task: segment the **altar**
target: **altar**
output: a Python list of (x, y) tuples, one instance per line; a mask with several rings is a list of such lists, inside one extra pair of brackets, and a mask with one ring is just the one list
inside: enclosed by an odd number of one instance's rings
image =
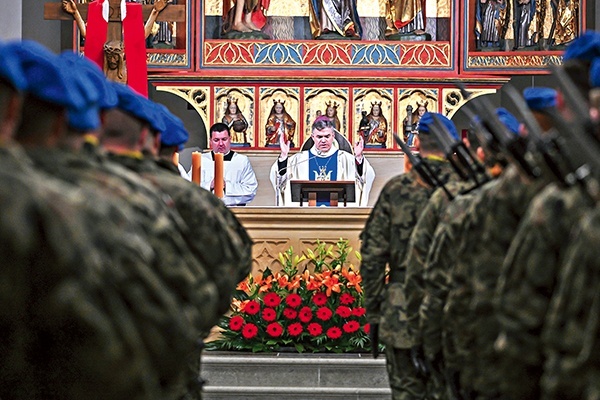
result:
[(278, 271), (280, 267), (277, 256), (292, 247), (295, 254), (300, 255), (305, 248), (313, 248), (318, 240), (334, 245), (340, 238), (348, 240), (353, 250), (348, 261), (355, 266), (359, 267), (360, 263), (354, 251), (360, 251), (360, 243), (359, 236), (371, 211), (370, 207), (365, 208), (327, 207), (235, 207), (231, 209), (248, 232), (254, 242), (252, 254), (253, 264), (253, 274), (267, 267)]

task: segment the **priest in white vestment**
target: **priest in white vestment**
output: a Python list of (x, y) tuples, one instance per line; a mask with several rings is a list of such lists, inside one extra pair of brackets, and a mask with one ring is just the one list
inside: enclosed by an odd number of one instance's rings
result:
[(363, 155), (364, 142), (361, 136), (354, 149), (354, 154), (341, 149), (338, 143), (336, 143), (334, 126), (329, 118), (323, 116), (316, 119), (313, 124), (311, 137), (314, 144), (310, 149), (302, 151), (288, 158), (289, 150), (289, 144), (281, 134), (280, 141), (281, 154), (272, 167), (270, 173), (270, 179), (276, 193), (276, 206), (298, 206), (299, 202), (292, 202), (291, 195), (290, 181), (297, 180), (348, 181), (355, 181), (355, 202), (348, 202), (347, 206), (367, 206), (369, 194), (375, 175), (373, 168)]

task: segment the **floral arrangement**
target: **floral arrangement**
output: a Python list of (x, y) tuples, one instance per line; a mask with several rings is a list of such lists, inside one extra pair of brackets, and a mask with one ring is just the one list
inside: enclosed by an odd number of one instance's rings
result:
[[(274, 273), (268, 268), (254, 278), (251, 274), (238, 285), (232, 304), (232, 313), (220, 320), (221, 335), (219, 339), (207, 343), (207, 350), (243, 350), (257, 352), (272, 352), (291, 348), (298, 352), (335, 352), (370, 351), (369, 325), (366, 321), (361, 284), (362, 279), (353, 265), (346, 265), (348, 254), (352, 250), (347, 241), (341, 239), (337, 242), (334, 254), (334, 246), (319, 242), (314, 250), (307, 249), (302, 256), (294, 255), (292, 247), (278, 257), (282, 267), (281, 271)], [(302, 273), (298, 272), (298, 264), (309, 260)], [(360, 260), (360, 253), (355, 253)]]

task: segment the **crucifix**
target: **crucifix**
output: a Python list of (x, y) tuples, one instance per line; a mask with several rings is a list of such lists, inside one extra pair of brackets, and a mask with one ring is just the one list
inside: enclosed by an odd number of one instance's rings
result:
[[(151, 5), (143, 5), (135, 3), (126, 3), (121, 0), (98, 0), (87, 3), (76, 3), (70, 0), (64, 0), (60, 2), (44, 3), (44, 18), (54, 20), (70, 20), (75, 19), (82, 35), (86, 38), (85, 55), (101, 67), (109, 79), (128, 83), (135, 90), (147, 96), (147, 76), (145, 38), (149, 35), (152, 24), (156, 21), (185, 22), (186, 18), (186, 5), (172, 5), (166, 7), (170, 0), (157, 0)], [(124, 71), (123, 57), (126, 61), (128, 73)]]

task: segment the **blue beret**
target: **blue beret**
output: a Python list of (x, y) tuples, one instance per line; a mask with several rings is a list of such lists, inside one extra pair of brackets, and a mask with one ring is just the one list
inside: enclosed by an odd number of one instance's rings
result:
[(149, 124), (152, 130), (159, 132), (164, 132), (165, 128), (164, 121), (153, 102), (150, 100), (137, 93), (128, 86), (117, 82), (111, 82), (118, 98), (117, 108)]
[(14, 44), (15, 51), (18, 55), (25, 78), (27, 81), (27, 91), (30, 95), (53, 104), (69, 108), (78, 109), (84, 108), (86, 104), (86, 100), (83, 94), (77, 88), (73, 80), (70, 72), (60, 58), (45, 47), (38, 43), (29, 40), (25, 40), (17, 44)]
[(600, 86), (600, 56), (592, 60), (590, 71), (590, 81), (592, 88), (599, 88)]
[(419, 122), (419, 126), (418, 128), (419, 132), (429, 133), (433, 126), (434, 121), (433, 114), (443, 124), (450, 135), (454, 140), (459, 140), (459, 136), (455, 126), (453, 122), (449, 119), (440, 113), (425, 112)]
[(496, 114), (499, 120), (505, 125), (508, 130), (517, 135), (519, 135), (519, 131), (520, 123), (516, 118), (516, 117), (509, 112), (504, 108), (496, 108)]
[(577, 38), (566, 47), (563, 57), (563, 61), (566, 61), (574, 59), (589, 61), (597, 57), (600, 57), (600, 33), (592, 31), (587, 31)]
[(0, 77), (16, 89), (20, 91), (26, 89), (27, 85), (27, 82), (22, 70), (20, 62), (13, 46), (5, 43), (0, 43), (0, 54), (2, 55), (0, 58)]
[(155, 103), (157, 108), (161, 111), (165, 125), (165, 130), (161, 134), (161, 143), (165, 146), (177, 146), (181, 149), (188, 140), (189, 139), (189, 135), (181, 119), (176, 116), (168, 110), (168, 108), (161, 104)]
[(557, 93), (555, 89), (544, 87), (531, 87), (524, 89), (523, 94), (529, 108), (534, 111), (537, 111), (556, 107), (557, 103)]
[(99, 100), (98, 105), (101, 110), (109, 109), (116, 107), (118, 100), (116, 93), (112, 85), (109, 84), (102, 70), (94, 63), (86, 57), (81, 56), (71, 51), (64, 51), (60, 56), (67, 65), (73, 70), (78, 70), (84, 73), (99, 94)]
[(66, 69), (70, 70), (70, 74), (74, 85), (84, 98), (85, 100), (83, 107), (78, 108), (72, 107), (68, 107), (68, 123), (71, 128), (77, 131), (84, 132), (95, 130), (100, 126), (100, 109), (99, 107), (101, 94), (97, 87), (90, 78), (90, 74), (86, 70), (66, 61), (65, 56), (61, 56), (60, 59)]

